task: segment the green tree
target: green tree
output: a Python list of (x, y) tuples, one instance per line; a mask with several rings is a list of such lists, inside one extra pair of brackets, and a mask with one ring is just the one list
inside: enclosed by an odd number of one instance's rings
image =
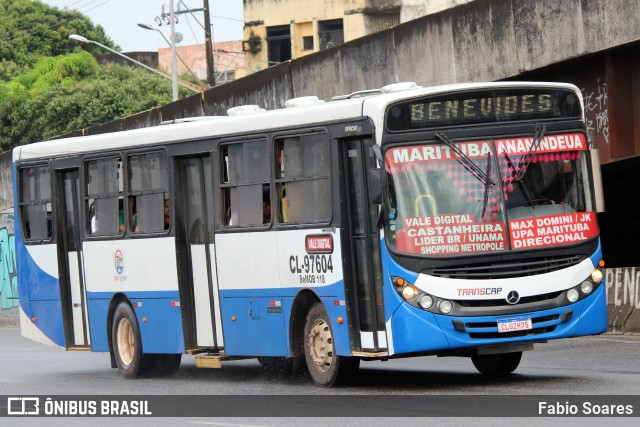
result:
[(27, 71), (36, 64), (41, 57), (45, 56), (52, 57), (83, 50), (96, 54), (102, 53), (96, 45), (79, 46), (77, 41), (72, 40), (67, 37), (74, 33), (79, 34), (113, 48), (120, 49), (106, 36), (103, 27), (94, 25), (89, 18), (76, 11), (68, 11), (47, 5), (39, 1), (25, 0), (0, 0), (0, 82), (6, 81), (19, 74)]
[[(118, 50), (99, 26), (94, 26), (88, 18), (76, 12), (61, 11), (37, 1), (25, 0), (0, 0), (0, 152), (18, 145), (47, 139), (121, 118), (171, 102), (171, 85), (170, 81), (140, 68), (113, 64), (100, 66), (93, 55), (105, 53), (97, 46), (68, 39), (69, 34), (76, 33)], [(192, 92), (180, 87), (180, 96), (188, 96)]]
[[(31, 72), (18, 76), (10, 82), (0, 86), (0, 147), (3, 151), (22, 144), (43, 140), (84, 128), (115, 120), (171, 102), (172, 98), (170, 81), (145, 70), (116, 64), (108, 64), (98, 68), (96, 59), (85, 53), (55, 58), (43, 58)], [(181, 87), (181, 96), (186, 96), (192, 93)], [(78, 67), (71, 74), (69, 64), (74, 64)]]

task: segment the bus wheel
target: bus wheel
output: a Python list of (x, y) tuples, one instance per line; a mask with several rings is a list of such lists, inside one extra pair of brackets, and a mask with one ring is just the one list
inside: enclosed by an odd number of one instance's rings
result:
[(135, 314), (129, 304), (121, 302), (117, 307), (114, 313), (112, 327), (112, 342), (116, 363), (119, 369), (126, 378), (135, 378), (144, 372), (143, 363), (142, 350), (139, 328)]
[(326, 310), (322, 304), (316, 303), (307, 314), (304, 332), (304, 344), (306, 364), (310, 375), (316, 384), (329, 387), (335, 384), (342, 384), (352, 382), (357, 375), (359, 364), (359, 358), (337, 356), (335, 352), (332, 330)]
[(514, 352), (512, 353), (508, 353), (472, 356), (471, 358), (473, 363), (477, 370), (483, 374), (490, 375), (502, 375), (509, 374), (516, 370), (521, 360), (522, 352)]

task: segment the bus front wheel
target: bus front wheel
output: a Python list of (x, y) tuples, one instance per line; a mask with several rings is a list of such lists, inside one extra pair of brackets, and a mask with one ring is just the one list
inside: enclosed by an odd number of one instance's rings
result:
[(332, 328), (324, 306), (319, 303), (315, 303), (307, 314), (304, 331), (304, 344), (306, 364), (310, 375), (316, 384), (329, 387), (336, 384), (345, 384), (353, 381), (357, 375), (360, 360), (358, 358), (338, 356), (335, 351)]
[(522, 352), (515, 352), (511, 353), (507, 353), (472, 356), (471, 358), (473, 363), (477, 370), (483, 374), (490, 375), (504, 375), (509, 374), (515, 371), (519, 365), (522, 356)]

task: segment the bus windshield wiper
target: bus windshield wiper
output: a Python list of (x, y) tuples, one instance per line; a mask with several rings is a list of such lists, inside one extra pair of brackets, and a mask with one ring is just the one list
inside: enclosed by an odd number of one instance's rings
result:
[[(454, 159), (459, 163), (478, 180), (486, 186), (495, 185), (495, 181), (491, 180), (487, 172), (483, 171), (478, 165), (459, 149), (447, 136), (442, 133), (436, 133), (435, 137), (449, 147), (458, 156)], [(488, 167), (488, 171), (490, 172), (490, 167)]]
[[(490, 180), (486, 180), (484, 183), (483, 206), (482, 210), (481, 217), (484, 217), (488, 203), (489, 188), (490, 184)], [(487, 165), (486, 169), (485, 174), (488, 178), (491, 174), (491, 167), (492, 163), (491, 156), (491, 152), (489, 152), (487, 160)]]
[(535, 133), (532, 141), (526, 154), (522, 156), (512, 174), (514, 181), (518, 182), (522, 179), (534, 157), (535, 154), (546, 132), (546, 126), (542, 125), (543, 126), (535, 125)]

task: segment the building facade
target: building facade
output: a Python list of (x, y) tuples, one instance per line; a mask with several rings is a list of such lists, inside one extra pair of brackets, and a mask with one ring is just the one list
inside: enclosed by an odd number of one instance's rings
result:
[[(228, 41), (224, 42), (213, 42), (215, 79), (217, 85), (229, 82), (246, 75), (245, 59), (245, 55), (242, 51), (242, 41)], [(192, 72), (201, 80), (205, 81), (207, 76), (206, 59), (206, 48), (204, 44), (198, 44), (200, 45), (176, 46), (176, 53), (180, 59), (177, 60), (178, 72), (179, 75), (188, 74)], [(171, 48), (160, 48), (158, 52), (158, 63), (160, 68), (170, 74), (172, 59)]]
[(246, 54), (248, 74), (262, 70), (276, 64), (302, 57), (311, 53), (331, 48), (351, 40), (389, 28), (399, 24), (402, 1), (398, 0), (327, 0), (308, 2), (302, 2), (295, 0), (244, 0), (244, 31), (243, 50)]

